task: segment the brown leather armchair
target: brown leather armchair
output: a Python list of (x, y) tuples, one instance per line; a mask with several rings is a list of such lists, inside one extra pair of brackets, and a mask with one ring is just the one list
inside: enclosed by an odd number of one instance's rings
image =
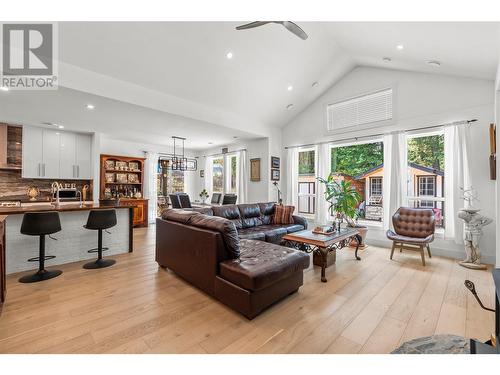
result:
[(428, 252), (429, 258), (431, 258), (430, 246), (428, 245), (434, 240), (435, 224), (434, 210), (430, 209), (400, 207), (392, 218), (394, 231), (388, 230), (386, 234), (389, 239), (393, 241), (390, 259), (392, 260), (395, 249), (399, 247), (401, 253), (403, 249), (410, 250), (419, 251), (421, 255), (422, 263), (425, 267), (425, 262), (424, 247)]

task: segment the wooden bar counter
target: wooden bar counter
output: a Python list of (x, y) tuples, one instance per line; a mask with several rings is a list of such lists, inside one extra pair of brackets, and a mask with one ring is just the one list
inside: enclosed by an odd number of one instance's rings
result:
[(55, 211), (59, 212), (62, 230), (52, 235), (57, 241), (47, 238), (46, 243), (48, 255), (54, 255), (57, 257), (46, 262), (47, 268), (60, 264), (92, 259), (97, 256), (87, 251), (97, 246), (97, 231), (87, 230), (82, 226), (86, 224), (89, 211), (95, 210), (115, 208), (117, 213), (117, 225), (109, 229), (110, 234), (104, 233), (104, 246), (109, 247), (109, 251), (104, 252), (105, 256), (129, 252), (133, 252), (133, 211), (135, 206), (122, 206), (112, 207), (91, 202), (81, 203), (64, 203), (57, 206), (46, 203), (34, 204), (15, 207), (0, 208), (0, 218), (4, 217), (3, 221), (5, 229), (5, 240), (1, 248), (5, 254), (5, 270), (7, 274), (36, 269), (37, 263), (26, 260), (38, 255), (38, 237), (20, 234), (20, 229), (24, 213)]

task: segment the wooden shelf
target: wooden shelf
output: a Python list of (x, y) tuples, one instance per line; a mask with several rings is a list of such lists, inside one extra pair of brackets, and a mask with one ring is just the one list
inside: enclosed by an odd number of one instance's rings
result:
[(135, 183), (125, 182), (105, 182), (105, 184), (116, 185), (142, 185), (142, 183), (140, 182)]
[(142, 171), (140, 170), (110, 170), (108, 169), (104, 171), (107, 173), (142, 173)]

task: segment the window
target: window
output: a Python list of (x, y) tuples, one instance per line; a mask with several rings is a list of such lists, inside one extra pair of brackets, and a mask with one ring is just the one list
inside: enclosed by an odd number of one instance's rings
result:
[(353, 144), (339, 146), (335, 145), (331, 145), (331, 173), (335, 174), (338, 180), (348, 180), (357, 191), (362, 196), (357, 208), (358, 218), (363, 220), (378, 221), (382, 221), (383, 213), (383, 201), (382, 197), (383, 175), (383, 159), (384, 155), (383, 142), (379, 141), (371, 141), (363, 143), (360, 142)]
[(444, 206), (445, 202), (444, 191), (444, 173), (445, 169), (444, 160), (444, 135), (442, 131), (420, 134), (407, 136), (407, 156), (408, 160), (407, 181), (407, 194), (408, 202), (411, 207), (429, 208), (433, 209), (436, 220), (436, 226), (441, 227), (445, 227)]
[(217, 192), (222, 193), (224, 192), (224, 158), (222, 157), (217, 157), (219, 158), (214, 158), (212, 161), (212, 186), (213, 192)]
[(315, 162), (316, 151), (313, 149), (300, 150), (298, 154), (299, 159), (298, 194), (298, 212), (307, 215), (315, 215), (316, 197), (316, 185)]
[(382, 196), (382, 177), (371, 177), (370, 180), (370, 192), (372, 196)]
[(185, 191), (184, 171), (174, 170), (170, 169), (170, 160), (159, 160), (158, 166), (157, 183), (157, 195), (160, 197), (165, 197), (172, 193), (181, 192)]
[(379, 91), (342, 101), (337, 103), (331, 104), (327, 106), (327, 128), (329, 131), (387, 120), (391, 120), (393, 116), (393, 89), (385, 89)]
[(228, 193), (237, 194), (238, 190), (238, 169), (239, 157), (235, 154), (228, 154), (212, 158), (212, 186), (213, 192), (228, 194)]

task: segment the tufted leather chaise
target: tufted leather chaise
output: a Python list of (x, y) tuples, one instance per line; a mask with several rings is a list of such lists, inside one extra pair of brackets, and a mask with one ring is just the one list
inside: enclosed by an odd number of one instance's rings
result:
[(386, 234), (389, 239), (393, 241), (390, 259), (392, 260), (395, 249), (399, 247), (401, 253), (403, 249), (419, 251), (421, 255), (422, 263), (425, 267), (425, 260), (424, 247), (427, 248), (429, 258), (431, 258), (430, 246), (428, 245), (434, 240), (435, 224), (435, 220), (434, 213), (432, 209), (402, 207), (397, 210), (392, 219), (394, 231), (389, 229)]
[[(234, 208), (226, 211), (228, 218), (203, 214), (199, 212), (170, 209), (165, 210), (156, 223), (156, 260), (160, 266), (170, 269), (187, 281), (250, 319), (254, 318), (266, 308), (299, 289), (303, 282), (303, 270), (309, 266), (310, 257), (303, 252), (260, 240), (244, 239), (239, 236), (237, 225), (241, 223), (241, 219), (232, 218), (236, 215)], [(250, 219), (261, 222), (263, 217), (245, 216), (249, 228), (254, 228)]]

